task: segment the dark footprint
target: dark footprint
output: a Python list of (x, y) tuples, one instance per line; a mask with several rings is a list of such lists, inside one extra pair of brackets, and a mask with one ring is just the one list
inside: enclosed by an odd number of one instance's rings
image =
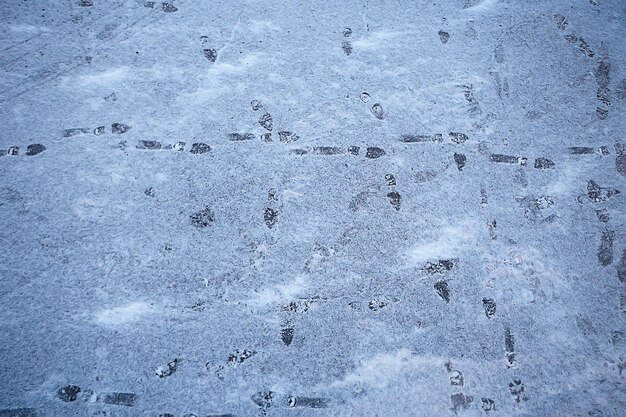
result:
[(450, 138), (453, 143), (460, 144), (464, 143), (468, 140), (468, 136), (466, 134), (459, 132), (449, 132), (449, 134)]
[(115, 134), (123, 134), (132, 128), (130, 126), (120, 123), (114, 123), (111, 125), (112, 133)]
[(198, 143), (193, 143), (191, 148), (190, 153), (195, 154), (203, 154), (208, 152), (212, 149), (211, 148), (208, 144), (200, 142)]
[(366, 152), (365, 157), (369, 159), (376, 159), (381, 157), (385, 155), (386, 153), (382, 148), (374, 147), (368, 147)]
[(262, 108), (264, 108), (263, 107), (262, 103), (258, 100), (252, 100), (250, 104), (253, 111), (256, 111)]
[(98, 136), (104, 134), (106, 129), (105, 126), (98, 126), (93, 130), (93, 134)]
[(271, 132), (268, 132), (261, 134), (261, 141), (265, 143), (269, 143), (272, 142), (272, 136)]
[(588, 43), (581, 37), (580, 39), (579, 37), (579, 50), (587, 56), (587, 57), (592, 58), (595, 54), (594, 52)]
[(358, 156), (360, 151), (360, 147), (358, 146), (349, 146), (348, 149), (348, 153), (352, 155)]
[(613, 261), (613, 251), (614, 235), (614, 231), (606, 229), (602, 233), (601, 239), (597, 254), (598, 261), (600, 265), (604, 267), (610, 265)]
[(505, 335), (504, 339), (505, 341), (505, 355), (508, 363), (507, 366), (509, 368), (513, 366), (515, 358), (514, 338), (509, 328), (505, 328)]
[(278, 201), (278, 198), (276, 196), (276, 190), (272, 188), (268, 190), (268, 202), (277, 201)]
[(298, 407), (315, 408), (319, 409), (320, 408), (328, 408), (329, 400), (324, 398), (306, 397), (300, 397), (288, 396), (287, 403), (290, 408)]
[(480, 204), (483, 209), (488, 207), (488, 198), (487, 191), (484, 185), (481, 185), (480, 193), (481, 195), (481, 200)]
[(464, 88), (463, 93), (466, 100), (469, 104), (468, 113), (473, 116), (476, 116), (482, 113), (478, 102), (473, 93), (473, 84), (463, 86)]
[(626, 283), (626, 248), (622, 253), (621, 257), (616, 269), (617, 269), (617, 276), (619, 280), (623, 283)]
[(92, 7), (94, 4), (92, 0), (81, 0), (78, 2), (78, 6), (83, 7)]
[(372, 299), (368, 304), (368, 308), (372, 311), (378, 311), (382, 309), (387, 306), (387, 304), (384, 300)]
[(554, 162), (549, 159), (542, 157), (538, 158), (536, 158), (534, 164), (534, 168), (539, 169), (549, 169), (554, 167), (555, 166)]
[(444, 31), (440, 30), (438, 33), (440, 39), (443, 44), (445, 44), (449, 41), (450, 37), (449, 33), (448, 33)]
[(495, 218), (493, 220), (487, 223), (487, 225), (491, 239), (493, 240), (497, 239), (496, 229), (497, 225)]
[(266, 391), (264, 392), (259, 392), (253, 395), (251, 398), (254, 403), (260, 407), (264, 409), (271, 407), (273, 402), (273, 398), (275, 397), (276, 393), (272, 391)]
[(27, 146), (26, 153), (27, 156), (33, 156), (38, 154), (46, 150), (45, 146), (41, 144), (31, 144)]
[(448, 303), (449, 303), (450, 299), (450, 292), (448, 287), (448, 283), (446, 281), (442, 280), (434, 284), (434, 288), (440, 297)]
[(384, 116), (384, 111), (381, 104), (380, 103), (376, 103), (372, 106), (371, 111), (372, 113), (377, 119), (382, 120)]
[(271, 229), (271, 228), (275, 226), (278, 220), (278, 213), (277, 211), (269, 207), (264, 210), (264, 220), (267, 227)]
[(348, 56), (352, 54), (353, 49), (352, 45), (350, 41), (342, 41), (341, 46), (342, 49), (344, 53)]
[(362, 102), (365, 103), (369, 102), (371, 98), (370, 94), (366, 92), (362, 92), (359, 97)]
[(564, 30), (568, 25), (568, 23), (566, 17), (560, 14), (558, 14), (553, 16), (553, 19), (555, 23), (557, 28), (560, 30)]
[(359, 193), (354, 197), (352, 199), (349, 205), (350, 210), (355, 211), (356, 211), (363, 207), (367, 204), (368, 199), (371, 195), (372, 193), (364, 191)]
[(299, 136), (289, 131), (280, 131), (278, 132), (279, 136), (279, 141), (285, 143), (290, 143), (299, 140)]
[(161, 149), (162, 146), (160, 142), (156, 141), (152, 141), (140, 140), (137, 145), (136, 147), (137, 149), (148, 150), (154, 150)]
[(190, 220), (192, 225), (199, 228), (203, 228), (207, 227), (213, 223), (215, 219), (213, 213), (209, 207), (205, 206), (203, 210), (197, 212), (190, 215)]
[(615, 195), (619, 195), (621, 192), (617, 189), (601, 187), (594, 181), (590, 180), (587, 187), (587, 196), (593, 203), (597, 203), (606, 201)]
[(494, 400), (487, 398), (481, 398), (482, 408), (485, 412), (497, 411), (496, 410), (495, 404)]
[(66, 138), (76, 136), (82, 134), (87, 134), (90, 132), (90, 128), (72, 128), (68, 129), (65, 129), (64, 132), (63, 137)]
[(492, 154), (489, 159), (493, 162), (498, 163), (519, 164), (523, 166), (526, 165), (527, 158), (521, 158), (517, 156), (506, 155), (500, 154)]
[(246, 350), (240, 351), (241, 350), (236, 350), (236, 351), (228, 356), (227, 362), (232, 365), (242, 364), (243, 363), (247, 360), (256, 355), (255, 351)]
[(319, 155), (334, 155), (343, 154), (344, 152), (342, 148), (338, 147), (314, 147), (313, 149), (313, 153)]
[(166, 146), (165, 149), (171, 149), (175, 151), (184, 151), (186, 144), (185, 142), (180, 141), (170, 145)]
[(402, 142), (407, 143), (424, 143), (431, 142), (432, 140), (430, 135), (419, 135), (407, 134), (403, 134), (400, 139)]
[(273, 127), (273, 121), (272, 116), (268, 113), (266, 112), (261, 116), (259, 120), (259, 124), (265, 129), (269, 131), (272, 131)]
[(598, 220), (599, 221), (603, 223), (607, 223), (610, 219), (610, 217), (609, 212), (605, 209), (599, 209), (595, 211), (597, 212), (596, 213)]
[(389, 201), (393, 208), (399, 211), (401, 207), (401, 197), (399, 193), (395, 191), (392, 191), (387, 194)]
[(591, 147), (572, 147), (568, 148), (570, 154), (577, 155), (590, 155), (595, 153), (595, 149)]
[(174, 374), (177, 370), (178, 366), (181, 360), (177, 358), (167, 364), (167, 368), (163, 369), (162, 367), (158, 367), (156, 371), (155, 370), (156, 375), (160, 378), (165, 378), (170, 376)]
[(451, 386), (463, 386), (464, 384), (464, 379), (463, 375), (460, 371), (456, 370), (450, 370), (450, 375), (449, 377)]
[(597, 118), (601, 120), (605, 120), (608, 116), (608, 110), (603, 108), (597, 107), (596, 110), (596, 114)]
[(287, 346), (290, 346), (293, 340), (294, 334), (294, 328), (290, 327), (282, 329), (280, 333), (282, 342)]
[(56, 395), (61, 401), (66, 402), (72, 402), (76, 401), (78, 395), (81, 391), (81, 387), (74, 385), (70, 385), (63, 387), (58, 390)]
[(343, 36), (346, 37), (350, 37), (352, 33), (352, 29), (348, 27), (346, 27), (342, 32)]
[(490, 298), (483, 298), (482, 301), (485, 312), (487, 318), (491, 318), (495, 315), (497, 306), (494, 300)]
[(439, 260), (435, 263), (427, 262), (423, 270), (427, 272), (428, 274), (432, 275), (437, 273), (441, 274), (452, 269), (455, 265), (456, 261), (453, 259), (442, 259), (444, 260)]
[(456, 164), (459, 171), (462, 171), (466, 164), (466, 157), (464, 154), (460, 154), (454, 153), (454, 160)]
[(210, 39), (206, 36), (201, 36), (200, 39), (202, 44), (203, 52), (204, 57), (209, 61), (213, 63), (216, 62), (217, 57), (218, 53), (217, 49), (213, 48), (207, 46)]
[(461, 409), (468, 409), (473, 401), (473, 397), (465, 395), (461, 393), (451, 394), (452, 408), (450, 409), (456, 413)]
[(394, 175), (392, 174), (386, 174), (385, 177), (385, 181), (387, 186), (392, 187), (397, 185), (396, 179)]
[(19, 146), (12, 146), (7, 149), (6, 154), (9, 156), (17, 156), (19, 153)]
[(103, 400), (104, 404), (119, 405), (130, 407), (134, 406), (136, 398), (136, 394), (132, 393), (117, 393), (109, 393), (104, 396)]
[(520, 379), (516, 379), (514, 380), (508, 384), (509, 390), (512, 396), (513, 396), (516, 403), (519, 403), (526, 400), (525, 393), (524, 394), (525, 389), (524, 385)]
[(626, 153), (622, 152), (617, 155), (615, 163), (616, 171), (620, 174), (624, 176), (626, 176)]
[(162, 11), (166, 13), (172, 13), (177, 11), (179, 9), (173, 5), (174, 4), (168, 2), (164, 2), (161, 6), (162, 6)]
[(596, 98), (602, 103), (607, 106), (611, 105), (610, 93), (610, 89), (606, 86), (604, 87), (598, 87), (596, 95)]
[(229, 135), (229, 139), (232, 141), (243, 141), (254, 140), (255, 138), (254, 134), (250, 133), (240, 134), (242, 133), (232, 133), (230, 134)]

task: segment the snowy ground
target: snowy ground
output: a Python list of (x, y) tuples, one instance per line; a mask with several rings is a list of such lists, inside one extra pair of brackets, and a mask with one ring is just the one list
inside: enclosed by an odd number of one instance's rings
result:
[(621, 0), (375, 0), (290, 1), (173, 0), (169, 3), (135, 0), (1, 1), (0, 6), (0, 154), (0, 416), (455, 416), (624, 416), (626, 408), (626, 228), (626, 4)]

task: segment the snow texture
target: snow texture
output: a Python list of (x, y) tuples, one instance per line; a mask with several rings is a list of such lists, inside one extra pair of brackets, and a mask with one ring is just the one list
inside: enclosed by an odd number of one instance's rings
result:
[(626, 408), (626, 203), (626, 3), (622, 0), (381, 0), (279, 1), (7, 0), (0, 2), (0, 358), (0, 416), (170, 416), (624, 416)]

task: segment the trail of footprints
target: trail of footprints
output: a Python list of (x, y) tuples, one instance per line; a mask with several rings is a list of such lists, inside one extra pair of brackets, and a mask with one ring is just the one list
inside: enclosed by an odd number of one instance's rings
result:
[[(270, 390), (256, 392), (250, 399), (261, 416), (274, 407), (324, 409), (331, 403), (327, 398), (278, 394)], [(137, 401), (137, 395), (132, 393), (112, 392), (99, 394), (75, 385), (68, 385), (57, 389), (56, 398), (66, 404), (78, 401), (128, 407), (133, 407)], [(444, 304), (450, 304), (454, 299), (452, 289), (446, 277), (459, 263), (459, 259), (440, 259), (425, 263), (421, 271), (433, 279), (432, 289)], [(604, 268), (616, 262), (617, 279), (626, 284), (626, 248), (615, 262), (615, 231), (606, 226), (601, 232), (597, 253), (598, 264)], [(280, 307), (289, 317), (277, 333), (285, 348), (291, 347), (296, 335), (294, 322), (297, 314), (305, 313), (315, 304), (325, 301), (318, 297), (293, 301)], [(274, 119), (259, 100), (253, 100), (250, 104), (253, 111), (259, 112), (258, 124), (265, 131), (258, 137), (262, 143), (272, 143), (276, 132), (279, 142), (290, 145), (301, 138), (290, 130), (274, 131)], [(238, 367), (255, 360), (256, 350), (238, 349), (226, 355), (223, 363), (205, 363), (206, 371), (222, 381)], [(599, 119), (606, 119), (611, 101), (610, 78), (610, 61), (606, 57), (599, 59), (594, 74), (598, 85), (597, 98), (603, 107), (598, 107), (596, 114)], [(555, 204), (551, 196), (528, 196), (517, 198), (526, 218), (533, 220), (550, 221), (557, 215), (549, 211)], [(452, 412), (469, 408), (474, 401), (473, 397), (460, 392), (464, 386), (464, 374), (449, 362), (445, 364), (450, 383), (455, 390), (450, 396)], [(446, 136), (442, 133), (426, 134), (402, 134), (398, 141), (405, 144), (443, 144), (445, 138), (455, 145), (462, 145), (470, 139), (464, 132), (450, 131)], [(580, 204), (602, 204), (620, 194), (620, 190), (588, 180), (586, 192), (577, 198)], [(360, 156), (360, 147), (315, 146), (291, 149), (292, 154), (300, 156), (308, 155), (331, 156), (343, 155)], [(109, 133), (121, 136), (132, 128), (124, 123), (112, 123), (109, 128), (103, 125), (92, 128), (81, 127), (64, 129), (63, 138), (94, 134), (100, 136)], [(262, 216), (263, 222), (268, 230), (274, 230), (279, 222), (279, 203), (276, 190), (270, 188)], [(304, 273), (313, 273), (343, 245), (339, 242), (329, 249), (317, 244), (312, 256), (304, 266)], [(507, 370), (515, 370), (517, 350), (513, 330), (507, 325), (503, 333), (504, 357)], [(367, 301), (353, 301), (348, 304), (353, 309), (377, 312), (398, 301), (395, 297), (379, 296)], [(394, 210), (401, 211), (402, 199), (398, 189), (398, 181), (394, 173), (386, 173), (384, 179), (387, 200)], [(208, 205), (189, 215), (190, 224), (197, 229), (209, 228), (216, 220), (214, 212)], [(184, 151), (187, 144), (181, 141), (166, 145), (154, 140), (139, 140), (134, 149), (147, 151), (164, 150)], [(568, 154), (577, 157), (596, 155), (605, 157), (611, 154), (608, 146), (592, 147), (577, 146), (566, 149)], [(488, 160), (496, 164), (528, 166), (527, 156), (491, 153)], [(515, 404), (527, 400), (524, 383), (517, 377), (513, 376), (507, 388)], [(155, 378), (162, 379), (173, 377), (183, 362), (179, 357), (155, 369)], [(626, 151), (623, 144), (615, 144), (615, 169), (621, 176), (626, 176)], [(584, 38), (569, 34), (564, 37), (567, 42), (577, 45), (580, 51), (591, 59), (596, 55)], [(470, 115), (478, 115), (481, 111), (471, 86), (462, 86)], [(497, 314), (497, 302), (491, 297), (483, 297), (481, 301), (486, 319), (493, 320)], [(217, 58), (217, 50), (211, 46), (207, 36), (200, 37), (204, 57), (213, 64)], [(555, 169), (555, 163), (544, 155), (534, 158), (533, 167), (538, 170)], [(227, 137), (232, 142), (256, 141), (257, 136), (252, 133), (232, 132)], [(352, 54), (351, 28), (344, 28), (341, 49), (348, 56)], [(372, 146), (364, 150), (365, 159), (377, 159), (387, 155), (384, 149)], [(191, 154), (205, 154), (213, 150), (207, 143), (196, 142), (188, 149)], [(468, 161), (466, 154), (455, 152), (452, 159), (460, 172), (466, 168)], [(34, 143), (26, 147), (25, 156), (39, 155), (46, 150), (45, 145)], [(496, 411), (495, 401), (487, 397), (480, 397), (480, 406), (487, 413)], [(382, 105), (376, 101), (369, 109), (375, 119), (384, 120), (385, 114)], [(506, 80), (499, 78), (498, 72), (494, 71), (500, 97), (508, 95)], [(608, 223), (610, 218), (606, 209), (600, 208), (594, 211), (600, 223)], [(565, 16), (555, 15), (554, 20), (559, 30), (563, 30), (569, 25)], [(490, 238), (496, 240), (496, 219), (487, 222)], [(9, 156), (18, 156), (21, 150), (17, 145), (0, 152)], [(480, 206), (487, 209), (488, 203), (485, 189), (481, 187)], [(161, 9), (168, 14), (178, 9), (170, 3), (161, 3)], [(358, 98), (370, 107), (371, 95), (364, 91)], [(446, 44), (451, 37), (447, 32), (439, 31), (441, 43)], [(35, 409), (24, 408), (20, 415), (37, 415)], [(494, 51), (497, 63), (503, 64), (502, 51)], [(144, 191), (147, 197), (153, 197), (155, 192), (152, 187)], [(156, 2), (145, 2), (147, 8), (156, 8)], [(129, 147), (124, 140), (120, 145), (123, 150)], [(355, 203), (355, 210), (360, 203), (358, 198)], [(173, 415), (165, 412), (164, 417)], [(94, 4), (80, 4), (87, 7)], [(190, 417), (196, 414), (185, 414)]]
[[(593, 72), (597, 85), (596, 98), (599, 103), (594, 113), (599, 120), (605, 120), (609, 114), (609, 108), (612, 103), (612, 91), (610, 86), (611, 80), (610, 74), (611, 70), (611, 63), (607, 54), (597, 60), (596, 68)], [(582, 37), (574, 33), (569, 33), (563, 37), (569, 44), (576, 45), (579, 51), (589, 58), (595, 58), (596, 54), (587, 41)], [(558, 30), (564, 31), (570, 25), (565, 15), (557, 14), (552, 17)], [(626, 97), (626, 79), (623, 79), (618, 85), (616, 89), (617, 97), (622, 100)]]

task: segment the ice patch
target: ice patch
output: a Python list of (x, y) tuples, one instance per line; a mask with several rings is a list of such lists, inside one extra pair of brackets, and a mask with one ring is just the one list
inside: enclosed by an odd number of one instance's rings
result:
[(113, 326), (126, 324), (138, 321), (144, 316), (154, 311), (154, 309), (148, 304), (144, 302), (133, 302), (126, 305), (103, 310), (96, 314), (96, 320), (98, 324), (105, 325), (109, 325)]

